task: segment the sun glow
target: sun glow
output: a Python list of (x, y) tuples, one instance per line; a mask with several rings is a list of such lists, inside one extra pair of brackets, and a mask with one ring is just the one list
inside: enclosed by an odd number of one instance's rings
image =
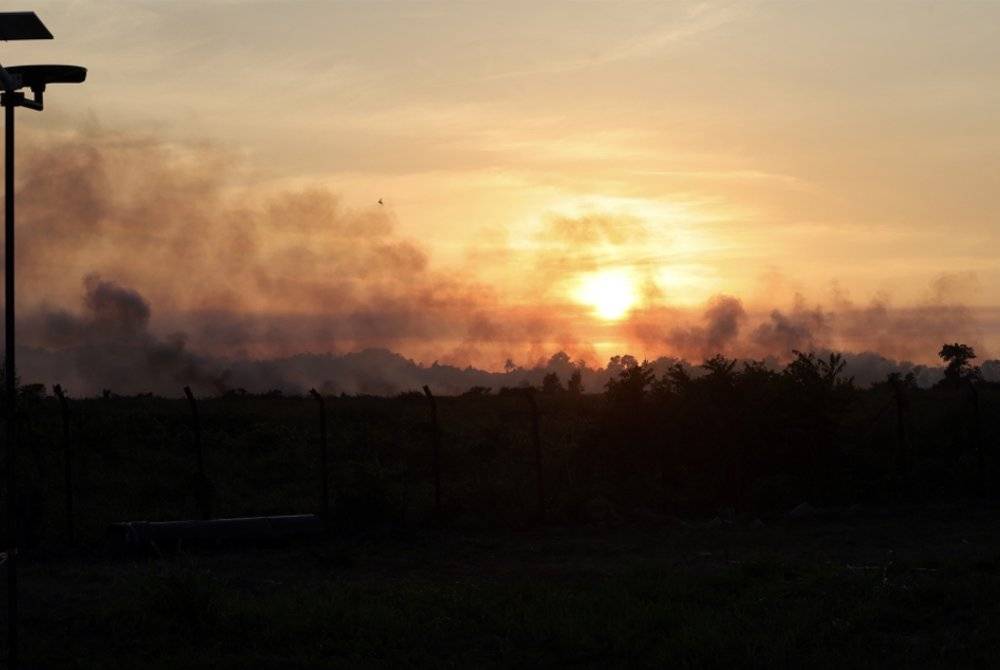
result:
[(621, 319), (638, 302), (639, 297), (633, 278), (626, 272), (618, 270), (608, 270), (587, 275), (582, 278), (574, 294), (575, 298), (581, 303), (591, 307), (595, 315), (604, 320), (613, 321)]

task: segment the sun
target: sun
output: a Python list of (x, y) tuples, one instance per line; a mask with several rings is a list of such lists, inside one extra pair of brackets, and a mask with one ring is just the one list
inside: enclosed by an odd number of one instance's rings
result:
[(629, 310), (635, 306), (639, 299), (634, 280), (627, 272), (619, 270), (607, 270), (586, 275), (582, 277), (574, 293), (575, 299), (581, 303), (590, 306), (597, 317), (608, 321), (616, 321), (624, 317)]

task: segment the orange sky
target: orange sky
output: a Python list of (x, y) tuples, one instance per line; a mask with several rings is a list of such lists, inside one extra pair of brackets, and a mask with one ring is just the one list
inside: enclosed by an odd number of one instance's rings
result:
[[(183, 327), (202, 346), (220, 348), (192, 314), (215, 310), (337, 323), (346, 310), (366, 324), (331, 335), (319, 327), (297, 341), (286, 333), (246, 343), (245, 353), (385, 345), (415, 356), (496, 367), (507, 354), (525, 361), (562, 347), (596, 359), (629, 350), (640, 355), (677, 352), (680, 330), (698, 328), (715, 295), (737, 296), (746, 310), (745, 335), (775, 307), (786, 313), (916, 310), (939, 320), (928, 326), (903, 318), (881, 325), (877, 336), (840, 317), (821, 345), (889, 348), (892, 355), (934, 357), (923, 338), (965, 337), (993, 356), (1000, 347), (996, 306), (1000, 305), (1000, 127), (1000, 5), (988, 3), (572, 3), (88, 2), (35, 2), (56, 41), (0, 45), (2, 63), (71, 62), (90, 67), (87, 85), (50, 91), (44, 115), (21, 112), (21, 159), (32, 178), (45, 184), (48, 201), (22, 204), (37, 252), (25, 251), (23, 305), (77, 308), (85, 276), (94, 273), (135, 288), (150, 300), (158, 328)], [(93, 227), (75, 232), (58, 222), (72, 202), (95, 210)], [(83, 194), (45, 182), (61, 177), (88, 184)], [(384, 307), (397, 338), (371, 323)], [(435, 317), (412, 328), (414, 305)]]

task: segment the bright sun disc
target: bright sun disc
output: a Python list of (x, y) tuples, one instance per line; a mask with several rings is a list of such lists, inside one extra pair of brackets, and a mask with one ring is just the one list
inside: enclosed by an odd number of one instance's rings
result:
[(633, 279), (624, 271), (603, 271), (583, 277), (574, 295), (578, 301), (593, 308), (594, 313), (599, 317), (606, 320), (613, 321), (620, 319), (638, 302), (638, 297)]

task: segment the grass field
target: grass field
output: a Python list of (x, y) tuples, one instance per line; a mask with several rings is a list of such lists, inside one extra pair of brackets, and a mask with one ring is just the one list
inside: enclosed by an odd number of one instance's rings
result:
[(55, 551), (22, 569), (23, 659), (36, 668), (458, 667), (565, 666), (588, 667), (995, 667), (1000, 660), (1000, 537), (995, 509), (953, 506), (895, 511), (861, 510), (837, 519), (774, 522), (763, 526), (671, 523), (610, 529), (550, 527), (518, 532), (469, 532), (417, 529), (373, 531), (302, 546), (205, 551), (139, 561), (109, 558), (98, 551)]
[[(891, 386), (857, 390), (818, 378), (764, 377), (752, 368), (739, 376), (686, 382), (667, 395), (622, 387), (603, 395), (540, 394), (540, 451), (534, 449), (528, 401), (519, 393), (438, 398), (443, 490), (441, 508), (435, 509), (429, 403), (422, 395), (327, 398), (332, 535), (305, 545), (185, 548), (178, 554), (140, 559), (115, 556), (104, 538), (113, 521), (196, 519), (196, 452), (190, 409), (184, 400), (146, 396), (79, 399), (70, 402), (75, 541), (68, 541), (64, 471), (67, 454), (58, 405), (53, 397), (24, 396), (18, 459), (22, 658), (28, 668), (583, 667), (1000, 667), (1000, 510), (991, 498), (1000, 468), (991, 448), (1000, 432), (997, 385), (981, 385), (974, 406), (967, 389), (908, 390), (909, 410), (896, 412)], [(318, 404), (308, 397), (228, 394), (200, 400), (201, 442), (216, 517), (317, 512), (320, 507)], [(546, 522), (539, 523), (537, 453), (542, 453)], [(814, 512), (788, 516), (802, 502)]]

